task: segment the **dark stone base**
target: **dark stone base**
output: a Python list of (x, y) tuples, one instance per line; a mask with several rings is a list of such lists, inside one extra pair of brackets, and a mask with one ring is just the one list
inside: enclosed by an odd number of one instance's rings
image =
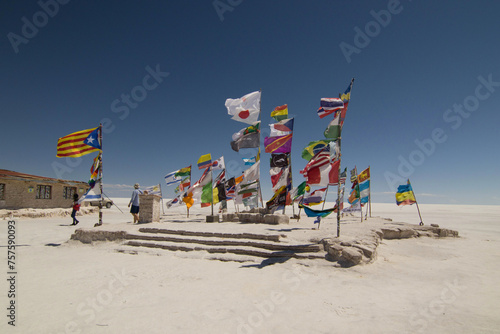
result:
[(218, 224), (219, 220), (219, 215), (209, 215), (207, 216), (206, 217), (206, 222), (209, 223), (213, 223), (217, 222)]

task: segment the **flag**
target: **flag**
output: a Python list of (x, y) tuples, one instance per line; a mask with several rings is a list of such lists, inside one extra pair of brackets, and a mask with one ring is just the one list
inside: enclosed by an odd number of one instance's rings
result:
[(323, 199), (325, 195), (327, 188), (319, 188), (321, 189), (316, 190), (309, 194), (304, 194), (304, 197), (302, 203), (308, 205), (312, 206), (313, 205), (317, 205), (322, 204), (324, 200)]
[(365, 182), (359, 184), (360, 198), (361, 204), (368, 203), (368, 202), (370, 191), (370, 180), (366, 180)]
[(232, 179), (227, 180), (225, 184), (226, 192), (226, 200), (230, 200), (234, 198), (236, 193), (235, 194), (235, 190), (236, 182), (234, 177), (230, 178)]
[(351, 177), (350, 175), (350, 179), (351, 183), (357, 182), (357, 171), (356, 167), (350, 171)]
[(99, 127), (72, 133), (58, 139), (57, 148), (57, 152), (56, 156), (60, 158), (67, 157), (78, 157), (94, 152), (99, 151), (101, 148), (99, 141)]
[(410, 181), (408, 180), (406, 185), (400, 185), (398, 188), (396, 195), (396, 202), (398, 206), (405, 205), (411, 205), (415, 203), (416, 203), (416, 201)]
[(331, 121), (325, 130), (324, 133), (325, 138), (335, 140), (339, 139), (341, 135), (340, 117), (338, 116)]
[(288, 155), (286, 154), (272, 154), (270, 160), (270, 167), (284, 167), (288, 166)]
[(250, 209), (254, 209), (252, 208), (258, 207), (258, 196), (256, 195), (250, 195), (252, 196), (244, 197), (242, 201), (245, 207), (247, 207)]
[(299, 204), (299, 207), (304, 209), (305, 214), (306, 212), (307, 217), (325, 217), (329, 215), (333, 212), (336, 212), (337, 208), (335, 205), (335, 207), (331, 209), (321, 210), (314, 210), (302, 204)]
[(358, 178), (358, 182), (361, 183), (365, 181), (370, 179), (370, 167), (366, 168), (366, 169), (359, 173)]
[(300, 184), (300, 185), (293, 189), (293, 190), (291, 193), (291, 197), (295, 203), (299, 198), (305, 194), (306, 184), (307, 184), (306, 181), (305, 181)]
[(347, 172), (347, 166), (342, 173), (340, 175), (340, 180), (341, 184), (345, 184), (346, 180)]
[(213, 192), (214, 200), (214, 204), (218, 203), (222, 201), (227, 200), (226, 192), (224, 183), (219, 183), (214, 187)]
[(258, 191), (258, 181), (252, 181), (248, 183), (241, 183), (238, 191), (238, 195), (250, 194), (257, 193)]
[(260, 161), (256, 162), (256, 163), (246, 170), (243, 172), (245, 182), (247, 182), (259, 179), (260, 175), (259, 171), (260, 167)]
[(288, 107), (286, 103), (285, 105), (279, 106), (274, 109), (271, 113), (271, 117), (278, 121), (278, 122), (284, 119), (288, 118)]
[(231, 147), (234, 151), (239, 152), (240, 149), (245, 148), (256, 148), (260, 146), (260, 133), (256, 132), (252, 133), (250, 133), (240, 137), (236, 140), (230, 142)]
[[(181, 183), (185, 183), (183, 177), (186, 176), (190, 177), (191, 173), (191, 166), (189, 166), (173, 172), (169, 173), (164, 177), (166, 182), (167, 186), (170, 185)], [(190, 178), (189, 181), (190, 183)]]
[(279, 209), (279, 208), (283, 208), (286, 204), (286, 197), (287, 191), (286, 186), (282, 186), (282, 187), (278, 189), (279, 190), (275, 192), (273, 196), (266, 204), (267, 209), (272, 212)]
[(320, 107), (317, 112), (319, 117), (323, 118), (333, 113), (336, 113), (344, 107), (344, 105), (343, 101), (339, 98), (321, 98)]
[(288, 166), (286, 167), (272, 167), (270, 170), (271, 180), (273, 192), (275, 192), (282, 186), (286, 186), (290, 183), (289, 176), (289, 168)]
[(268, 153), (290, 153), (291, 151), (292, 138), (293, 134), (289, 134), (289, 135), (274, 137), (265, 137), (264, 142), (265, 148), (265, 152)]
[(244, 162), (244, 165), (248, 165), (251, 166), (256, 163), (256, 157), (253, 157), (249, 158), (242, 158)]
[(185, 178), (184, 177), (178, 187), (180, 191), (184, 191), (184, 189), (186, 189), (190, 187), (191, 183), (191, 177), (189, 176)]
[(318, 141), (314, 141), (309, 143), (307, 147), (302, 151), (302, 158), (309, 161), (314, 156), (325, 148), (331, 141), (329, 140), (320, 140)]
[(250, 124), (254, 123), (258, 120), (260, 112), (260, 106), (261, 92), (257, 91), (248, 94), (238, 99), (232, 99), (230, 98), (226, 100), (225, 105), (228, 110), (228, 114), (232, 115), (232, 119), (238, 121)]
[(99, 172), (100, 154), (99, 154), (94, 158), (93, 163), (90, 169), (90, 173), (91, 173), (88, 183), (91, 189), (92, 188), (94, 187), (98, 177)]
[(225, 165), (224, 158), (222, 155), (220, 158), (212, 162), (212, 170), (221, 170), (225, 169)]
[(90, 170), (91, 175), (96, 174), (97, 174), (97, 169), (98, 171), (100, 161), (99, 156), (100, 158), (100, 153), (94, 158), (93, 163)]
[(162, 196), (161, 189), (161, 188), (160, 184), (152, 186), (143, 189), (143, 193), (151, 195), (155, 195)]
[(96, 185), (99, 185), (96, 187), (92, 187), (88, 189), (86, 193), (82, 196), (80, 198), (77, 203), (80, 204), (85, 201), (94, 201), (101, 200), (102, 198), (100, 187), (100, 184), (97, 183), (101, 181), (97, 181)]
[(202, 155), (198, 160), (197, 162), (198, 166), (199, 169), (203, 169), (209, 167), (211, 164), (211, 154), (205, 154), (207, 155)]
[(293, 131), (294, 118), (290, 119), (285, 119), (277, 123), (272, 124), (268, 125), (270, 126), (270, 137), (284, 136), (287, 135), (291, 134)]
[(349, 207), (342, 210), (343, 213), (359, 212), (361, 211), (361, 207), (359, 201), (353, 204)]
[(352, 190), (351, 191), (350, 195), (348, 199), (348, 203), (353, 204), (357, 202), (360, 196), (359, 187), (360, 186), (356, 184)]
[(202, 205), (204, 203), (212, 203), (213, 196), (213, 192), (212, 183), (211, 181), (206, 184), (207, 185), (202, 186), (201, 201)]
[(184, 194), (182, 194), (167, 202), (166, 205), (167, 209), (169, 209), (173, 207), (180, 206), (183, 204), (186, 204), (182, 201), (181, 196)]
[(237, 132), (232, 135), (232, 140), (235, 141), (242, 137), (242, 136), (247, 135), (253, 133), (260, 133), (260, 121), (258, 121), (251, 125), (245, 128), (244, 128)]
[(354, 80), (355, 79), (352, 79), (348, 87), (344, 93), (342, 94), (340, 94), (340, 99), (345, 103), (350, 101), (350, 95), (352, 87)]
[(344, 106), (340, 111), (340, 128), (342, 128), (345, 119), (348, 106), (351, 96), (350, 97), (352, 87), (354, 80), (355, 79), (352, 79), (348, 87), (344, 93), (342, 94), (338, 94), (340, 95), (340, 99), (344, 102)]
[(336, 161), (333, 163), (329, 163), (316, 167), (309, 169), (305, 175), (307, 180), (307, 184), (312, 185), (324, 186), (331, 185), (336, 185), (338, 182), (338, 173), (339, 165), (340, 161)]

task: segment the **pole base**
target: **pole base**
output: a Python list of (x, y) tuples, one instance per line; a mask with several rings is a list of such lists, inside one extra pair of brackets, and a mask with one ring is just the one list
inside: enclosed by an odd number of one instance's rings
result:
[(209, 215), (207, 216), (206, 217), (206, 222), (209, 223), (218, 223), (219, 221), (219, 215)]

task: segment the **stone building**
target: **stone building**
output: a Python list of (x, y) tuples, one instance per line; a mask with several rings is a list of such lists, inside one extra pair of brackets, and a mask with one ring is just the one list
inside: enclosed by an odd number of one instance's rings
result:
[(70, 208), (73, 202), (73, 194), (76, 193), (81, 197), (89, 188), (87, 182), (63, 180), (38, 176), (0, 169), (0, 209), (42, 208)]

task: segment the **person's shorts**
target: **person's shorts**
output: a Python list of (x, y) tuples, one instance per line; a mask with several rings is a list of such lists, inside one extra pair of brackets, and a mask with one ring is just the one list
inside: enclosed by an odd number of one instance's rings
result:
[(139, 206), (136, 206), (132, 205), (130, 211), (130, 213), (135, 214), (139, 213)]

